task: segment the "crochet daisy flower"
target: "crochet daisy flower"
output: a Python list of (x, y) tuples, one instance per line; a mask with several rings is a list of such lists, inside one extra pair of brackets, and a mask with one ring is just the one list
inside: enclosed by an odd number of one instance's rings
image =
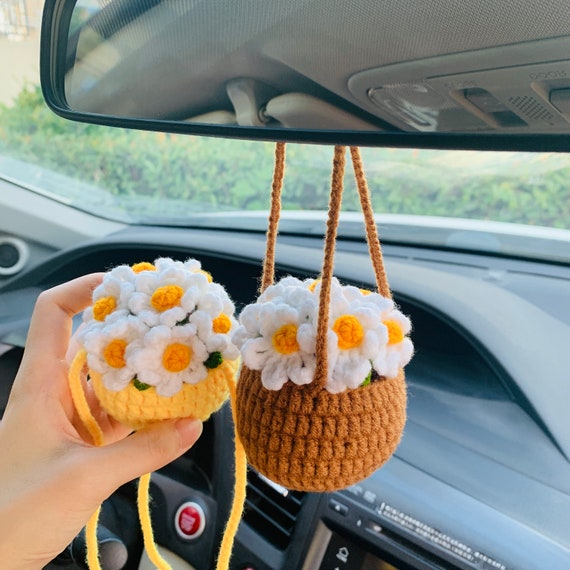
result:
[(265, 388), (272, 390), (278, 390), (289, 380), (299, 385), (310, 383), (313, 379), (315, 368), (315, 346), (316, 342), (315, 315), (317, 301), (301, 281), (289, 278), (285, 287), (283, 283), (268, 287), (255, 304), (246, 307), (240, 317), (240, 325), (233, 337), (233, 341), (241, 350), (244, 363), (253, 370), (261, 370), (261, 381)]
[(400, 368), (404, 367), (411, 360), (414, 350), (412, 342), (407, 336), (411, 330), (411, 324), (410, 320), (394, 307), (383, 312), (382, 319), (382, 323), (386, 328), (388, 337), (386, 350), (383, 354), (379, 354), (373, 361), (373, 366), (379, 375), (391, 378), (396, 376)]
[(136, 370), (127, 357), (127, 353), (131, 344), (141, 338), (149, 329), (139, 318), (129, 315), (108, 324), (88, 330), (83, 334), (83, 343), (87, 353), (87, 361), (90, 368), (104, 375), (107, 388), (113, 391), (117, 391), (126, 387), (136, 374)]
[[(387, 331), (381, 320), (383, 312), (392, 307), (391, 301), (377, 294), (369, 293), (352, 286), (342, 286), (337, 279), (333, 279), (331, 286), (330, 319), (329, 325), (333, 335), (333, 343), (329, 342), (329, 367), (333, 372), (328, 380), (327, 389), (333, 393), (343, 392), (346, 388), (358, 388), (370, 373), (372, 368), (372, 360), (385, 352), (388, 339)], [(316, 284), (315, 294), (320, 294), (320, 284)]]
[[(321, 281), (312, 279), (302, 281), (293, 277), (287, 277), (269, 287), (260, 295), (256, 303), (245, 308), (240, 317), (240, 324), (233, 336), (233, 342), (241, 349), (244, 365), (253, 370), (261, 370), (261, 382), (267, 389), (278, 390), (289, 380), (298, 385), (312, 382), (316, 365), (316, 335)], [(327, 333), (328, 361), (326, 388), (330, 393), (338, 393), (348, 389), (356, 389), (365, 383), (381, 377), (392, 377), (409, 361), (413, 352), (413, 345), (406, 335), (410, 332), (410, 321), (396, 309), (392, 300), (375, 293), (352, 286), (344, 286), (334, 277), (331, 283), (329, 329)]]
[(172, 396), (180, 390), (184, 383), (195, 384), (206, 378), (210, 369), (216, 368), (226, 360), (235, 360), (240, 354), (231, 341), (231, 335), (238, 325), (234, 317), (234, 306), (223, 287), (213, 282), (211, 276), (203, 270), (197, 260), (177, 261), (167, 258), (159, 258), (153, 263), (144, 262), (131, 266), (119, 266), (105, 275), (102, 284), (94, 291), (94, 305), (84, 312), (84, 323), (78, 333), (78, 339), (85, 346), (89, 367), (102, 375), (102, 380), (107, 390), (116, 391), (123, 389), (131, 382), (141, 391), (153, 386), (159, 396)]
[(141, 383), (155, 387), (158, 395), (166, 397), (172, 396), (180, 390), (184, 383), (195, 384), (206, 378), (208, 371), (204, 363), (208, 357), (207, 347), (197, 338), (195, 329), (191, 324), (172, 328), (163, 325), (159, 325), (151, 329), (144, 337), (142, 345), (133, 350), (129, 358), (130, 363), (137, 372), (137, 378)]
[(208, 278), (203, 272), (189, 272), (180, 261), (167, 264), (162, 260), (157, 260), (156, 265), (156, 271), (147, 271), (140, 273), (135, 283), (136, 288), (130, 297), (128, 305), (131, 312), (138, 315), (148, 326), (164, 325), (171, 327), (185, 320), (189, 314), (195, 310), (198, 299), (208, 293)]
[(135, 274), (129, 266), (125, 265), (116, 267), (106, 274), (102, 283), (93, 291), (93, 304), (84, 311), (83, 318), (84, 322), (95, 321), (102, 323), (112, 314), (117, 313), (121, 315), (128, 315), (128, 300), (134, 289)]

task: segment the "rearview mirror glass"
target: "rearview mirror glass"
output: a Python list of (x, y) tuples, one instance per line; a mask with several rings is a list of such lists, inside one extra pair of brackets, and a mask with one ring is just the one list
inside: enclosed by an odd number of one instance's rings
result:
[(441, 13), (441, 0), (423, 2), (426, 16), (422, 23), (415, 3), (358, 2), (351, 4), (333, 0), (293, 0), (266, 2), (247, 0), (47, 0), (45, 9), (42, 36), (42, 85), (49, 105), (64, 116), (107, 124), (235, 137), (417, 146), (446, 145), (487, 148), (529, 148), (531, 144), (567, 150), (570, 127), (570, 19), (567, 14), (542, 29), (529, 28), (524, 20), (537, 8), (530, 6), (515, 17), (500, 7), (483, 13), (485, 34), (473, 36), (473, 11)]

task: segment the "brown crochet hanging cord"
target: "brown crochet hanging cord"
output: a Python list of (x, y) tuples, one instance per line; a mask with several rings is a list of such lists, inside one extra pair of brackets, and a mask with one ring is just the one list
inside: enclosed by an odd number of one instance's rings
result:
[[(334, 151), (331, 191), (320, 290), (316, 348), (316, 369), (313, 381), (305, 386), (288, 381), (280, 390), (268, 390), (261, 384), (261, 372), (243, 365), (237, 387), (236, 415), (238, 432), (251, 465), (274, 482), (295, 490), (322, 492), (344, 488), (367, 477), (390, 458), (400, 441), (406, 418), (406, 388), (402, 368), (394, 378), (382, 378), (365, 386), (333, 394), (325, 388), (328, 367), (327, 352), (327, 337), (335, 245), (342, 198), (346, 148), (338, 145)], [(367, 186), (358, 149), (350, 149), (365, 221), (370, 253), (379, 293), (390, 299), (390, 294), (375, 225)], [(262, 279), (262, 291), (273, 283), (275, 244), (280, 207), (280, 195), (283, 181), (285, 150), (283, 143), (276, 146), (276, 158), (266, 255)]]

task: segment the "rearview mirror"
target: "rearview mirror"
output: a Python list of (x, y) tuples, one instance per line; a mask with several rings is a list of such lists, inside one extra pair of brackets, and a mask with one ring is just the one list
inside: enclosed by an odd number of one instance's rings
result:
[[(41, 72), (43, 92), (49, 106), (61, 116), (100, 124), (238, 138), (392, 146), (475, 148), (483, 149), (568, 150), (570, 146), (570, 20), (564, 12), (547, 27), (535, 28), (533, 17), (540, 7), (531, 4), (515, 15), (487, 0), (473, 0), (465, 12), (445, 9), (446, 0), (422, 1), (423, 20), (415, 3), (314, 0), (46, 0), (42, 29)], [(473, 34), (473, 17), (479, 3), (482, 9), (477, 24), (485, 33)]]

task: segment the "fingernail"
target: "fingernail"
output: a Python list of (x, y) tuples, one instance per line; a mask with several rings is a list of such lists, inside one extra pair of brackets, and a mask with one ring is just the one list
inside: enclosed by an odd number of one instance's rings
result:
[(200, 436), (202, 432), (203, 426), (201, 421), (193, 418), (184, 418), (176, 421), (175, 426), (180, 438), (180, 446), (182, 449), (186, 449), (193, 445)]

